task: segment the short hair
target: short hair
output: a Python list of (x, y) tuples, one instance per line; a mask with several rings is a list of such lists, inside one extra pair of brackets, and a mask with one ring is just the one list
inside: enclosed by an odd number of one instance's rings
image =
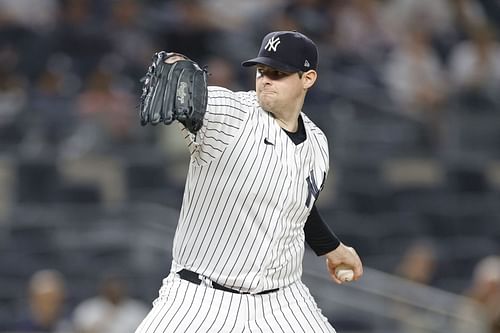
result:
[(65, 286), (64, 276), (58, 271), (50, 269), (43, 269), (45, 270), (40, 270), (34, 273), (30, 279), (29, 284), (29, 292), (44, 292), (51, 291), (55, 289), (60, 290), (64, 290)]

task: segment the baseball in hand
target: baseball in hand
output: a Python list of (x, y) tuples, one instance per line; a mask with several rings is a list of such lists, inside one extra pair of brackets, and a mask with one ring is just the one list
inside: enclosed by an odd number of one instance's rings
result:
[(341, 264), (335, 268), (335, 274), (338, 279), (344, 282), (349, 282), (353, 280), (354, 274), (353, 270), (346, 265)]

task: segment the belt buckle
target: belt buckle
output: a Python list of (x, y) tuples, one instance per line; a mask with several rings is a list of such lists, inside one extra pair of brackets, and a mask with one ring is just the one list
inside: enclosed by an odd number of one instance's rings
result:
[(200, 278), (201, 284), (202, 284), (207, 287), (212, 288), (213, 288), (212, 282), (213, 281), (208, 278), (200, 274), (199, 276), (198, 274), (199, 280)]

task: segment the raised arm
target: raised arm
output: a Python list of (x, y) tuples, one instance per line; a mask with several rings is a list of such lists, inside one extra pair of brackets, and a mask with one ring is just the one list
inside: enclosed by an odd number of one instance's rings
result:
[(142, 81), (143, 85), (142, 95), (140, 101), (140, 116), (142, 125), (150, 124), (155, 125), (161, 123), (168, 125), (177, 120), (183, 124), (191, 133), (195, 133), (202, 127), (204, 114), (206, 113), (208, 93), (207, 88), (207, 71), (203, 69), (193, 61), (182, 55), (177, 53), (169, 53), (163, 51), (155, 53), (153, 57), (153, 61)]

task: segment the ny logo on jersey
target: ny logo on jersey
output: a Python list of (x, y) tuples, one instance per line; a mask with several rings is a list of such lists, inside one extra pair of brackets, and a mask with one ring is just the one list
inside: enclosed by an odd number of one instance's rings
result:
[(310, 206), (312, 197), (316, 200), (318, 198), (319, 194), (322, 189), (323, 188), (326, 177), (326, 173), (324, 171), (323, 176), (323, 180), (319, 188), (316, 182), (313, 170), (311, 170), (310, 173), (309, 177), (306, 178), (306, 182), (308, 183), (308, 193), (305, 204), (307, 208), (308, 207)]
[(280, 43), (280, 41), (279, 37), (275, 38), (274, 36), (269, 39), (265, 47), (263, 48), (265, 49), (269, 52), (272, 51), (276, 52), (277, 51), (277, 47)]

